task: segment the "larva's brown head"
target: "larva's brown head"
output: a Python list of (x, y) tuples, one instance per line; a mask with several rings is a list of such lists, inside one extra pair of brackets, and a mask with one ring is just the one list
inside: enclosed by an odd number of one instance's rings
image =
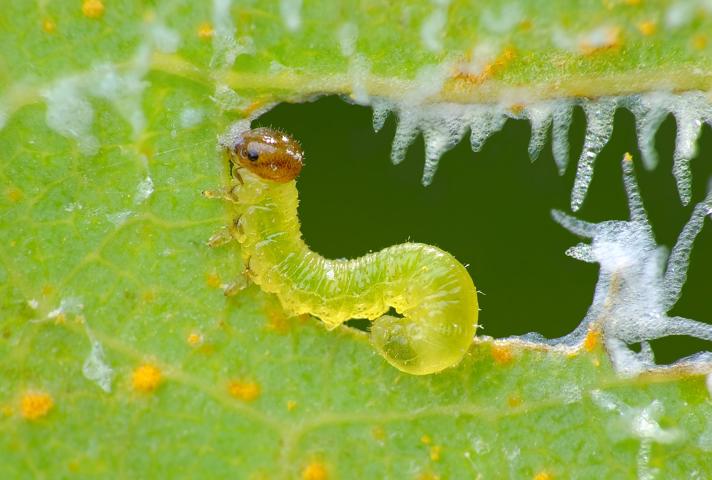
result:
[(245, 168), (264, 179), (280, 183), (284, 183), (295, 179), (299, 174), (303, 165), (303, 151), (299, 143), (289, 135), (269, 128), (257, 128), (248, 130), (236, 137), (235, 142), (227, 147), (231, 160), (235, 166)]

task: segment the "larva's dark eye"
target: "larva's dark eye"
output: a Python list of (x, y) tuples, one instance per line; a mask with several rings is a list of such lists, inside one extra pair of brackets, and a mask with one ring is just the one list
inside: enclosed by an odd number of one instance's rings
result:
[(253, 149), (248, 149), (247, 152), (247, 157), (249, 160), (254, 162), (258, 160), (259, 156), (259, 152)]

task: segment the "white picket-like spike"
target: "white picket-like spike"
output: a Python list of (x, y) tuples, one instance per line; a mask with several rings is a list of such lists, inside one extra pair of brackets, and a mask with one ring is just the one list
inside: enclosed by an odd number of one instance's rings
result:
[(384, 101), (374, 100), (372, 105), (373, 111), (373, 128), (375, 132), (379, 132), (383, 127), (388, 116), (392, 110), (392, 108), (390, 104)]
[(654, 169), (658, 163), (658, 156), (655, 147), (655, 135), (659, 127), (669, 112), (668, 109), (674, 101), (674, 97), (670, 93), (655, 92), (632, 97), (629, 102), (628, 108), (634, 114), (639, 148), (644, 166), (648, 170)]
[(691, 159), (695, 155), (697, 148), (697, 140), (701, 132), (702, 120), (694, 115), (689, 115), (685, 112), (676, 111), (675, 114), (677, 125), (677, 129), (675, 150), (673, 158), (673, 171), (681, 201), (685, 205), (689, 204), (691, 197), (691, 191), (692, 177), (689, 164)]
[(569, 142), (568, 138), (570, 123), (571, 123), (574, 103), (571, 101), (560, 101), (554, 107), (553, 116), (552, 139), (552, 153), (560, 175), (565, 174), (569, 159)]
[(471, 147), (474, 152), (479, 152), (488, 138), (493, 134), (501, 129), (506, 121), (506, 117), (503, 110), (493, 106), (473, 106), (471, 111), (470, 122), (471, 133), (470, 138)]
[(414, 140), (418, 132), (419, 113), (413, 108), (405, 107), (398, 110), (398, 122), (392, 145), (391, 158), (392, 163), (396, 165), (403, 161), (408, 147)]
[(461, 105), (445, 105), (438, 109), (434, 109), (425, 120), (422, 128), (425, 144), (425, 163), (422, 182), (425, 186), (430, 184), (437, 169), (439, 161), (443, 154), (454, 147), (462, 138), (468, 125), (466, 121), (466, 111)]
[(697, 151), (697, 140), (701, 132), (703, 122), (711, 123), (712, 119), (712, 107), (709, 99), (703, 92), (686, 92), (675, 97), (671, 110), (676, 119), (677, 129), (675, 150), (673, 160), (673, 173), (675, 177), (679, 194), (683, 204), (688, 204), (691, 198), (691, 184), (692, 180), (689, 165), (690, 161)]
[(549, 127), (552, 122), (552, 117), (553, 107), (551, 103), (545, 102), (532, 105), (526, 108), (526, 116), (529, 120), (531, 124), (531, 129), (530, 140), (528, 148), (528, 152), (531, 162), (535, 161), (539, 156), (545, 144)]
[(587, 128), (582, 152), (579, 161), (571, 199), (571, 207), (573, 211), (578, 211), (585, 197), (592, 178), (595, 159), (608, 141), (612, 132), (614, 115), (617, 104), (617, 100), (614, 96), (593, 101), (589, 101), (583, 104), (587, 121)]

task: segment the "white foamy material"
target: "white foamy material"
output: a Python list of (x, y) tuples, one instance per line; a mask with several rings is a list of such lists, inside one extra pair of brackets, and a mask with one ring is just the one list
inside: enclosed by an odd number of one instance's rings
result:
[(447, 10), (450, 0), (434, 0), (434, 9), (430, 15), (424, 20), (421, 26), (420, 33), (421, 41), (425, 48), (433, 52), (440, 52), (443, 47), (442, 42), (443, 30), (447, 22)]
[(232, 4), (231, 0), (213, 0), (212, 22), (214, 31), (212, 40), (213, 52), (210, 62), (210, 68), (227, 69), (233, 65), (237, 56), (241, 54), (249, 54), (254, 53), (255, 49), (251, 37), (242, 37), (238, 40), (235, 36), (236, 29), (232, 17), (231, 10)]
[(471, 130), (470, 141), (471, 147), (474, 152), (479, 152), (483, 147), (486, 140), (493, 134), (499, 131), (505, 124), (507, 117), (504, 109), (493, 105), (476, 105), (471, 107), (471, 114), (469, 115), (468, 122)]
[(572, 192), (571, 205), (572, 211), (577, 211), (582, 204), (593, 176), (594, 161), (609, 139), (613, 128), (613, 119), (617, 103), (617, 98), (604, 98), (594, 101), (586, 101), (583, 105), (586, 114), (587, 126), (583, 150), (580, 156), (574, 186)]
[[(667, 114), (673, 114), (677, 120), (678, 128), (674, 161), (674, 172), (683, 204), (689, 201), (691, 180), (689, 162), (696, 152), (696, 143), (703, 123), (712, 124), (712, 100), (704, 93), (695, 91), (678, 94), (666, 92), (654, 92), (626, 97), (605, 97), (595, 100), (565, 99), (537, 102), (526, 105), (522, 113), (516, 113), (504, 103), (476, 104), (432, 103), (432, 98), (440, 93), (444, 84), (451, 72), (449, 64), (424, 66), (417, 74), (414, 84), (398, 102), (380, 98), (369, 98), (364, 86), (368, 71), (363, 68), (359, 77), (355, 68), (350, 67), (355, 100), (359, 103), (369, 102), (373, 108), (373, 125), (375, 131), (380, 131), (390, 111), (396, 112), (399, 120), (391, 157), (394, 163), (402, 161), (407, 148), (417, 135), (430, 129), (430, 148), (426, 153), (426, 184), (430, 181), (437, 165), (436, 157), (456, 145), (448, 138), (459, 137), (463, 122), (471, 128), (470, 140), (473, 151), (478, 152), (490, 136), (502, 128), (507, 118), (527, 118), (533, 128), (528, 149), (530, 157), (535, 160), (545, 144), (550, 124), (552, 127), (552, 153), (560, 175), (566, 172), (569, 156), (568, 132), (574, 106), (581, 105), (584, 109), (587, 121), (587, 129), (571, 197), (571, 207), (575, 212), (582, 205), (594, 173), (595, 160), (611, 136), (615, 111), (618, 105), (625, 106), (634, 114), (642, 157), (646, 168), (652, 169), (658, 164), (654, 144), (655, 133)], [(475, 55), (471, 63), (463, 67), (468, 71), (478, 69)], [(351, 40), (345, 40), (345, 50), (350, 51)], [(343, 34), (346, 39), (352, 34)]]
[(245, 103), (244, 99), (238, 95), (235, 91), (226, 85), (220, 84), (216, 86), (215, 94), (210, 97), (221, 109), (226, 111), (233, 110), (239, 110)]
[(568, 137), (574, 104), (573, 101), (564, 101), (556, 102), (553, 113), (552, 140), (552, 154), (560, 175), (565, 174), (569, 159), (569, 144)]
[(683, 440), (684, 436), (682, 431), (676, 428), (663, 428), (659, 423), (664, 411), (664, 404), (658, 400), (654, 400), (645, 407), (631, 407), (610, 393), (599, 390), (593, 390), (590, 395), (592, 401), (600, 408), (618, 415), (610, 420), (616, 430), (617, 434), (623, 434), (621, 439), (632, 438), (639, 440), (640, 444), (637, 456), (637, 475), (639, 479), (649, 480), (655, 478), (658, 471), (650, 465), (650, 457), (653, 443), (664, 444), (672, 444)]
[(114, 371), (107, 363), (102, 345), (96, 340), (92, 339), (90, 334), (91, 346), (91, 350), (83, 364), (82, 371), (83, 375), (89, 380), (97, 384), (105, 392), (110, 393), (112, 388), (112, 383), (114, 375)]
[(353, 56), (356, 52), (356, 44), (358, 36), (358, 28), (356, 24), (352, 22), (346, 22), (337, 30), (337, 36), (342, 55), (346, 57)]
[(66, 79), (58, 82), (52, 87), (43, 93), (47, 106), (46, 119), (47, 125), (61, 136), (73, 139), (77, 142), (81, 153), (87, 155), (95, 155), (99, 149), (99, 141), (90, 133), (94, 116), (94, 111), (90, 103), (81, 93), (77, 80), (73, 79)]
[(697, 140), (700, 134), (703, 122), (712, 122), (712, 108), (707, 97), (702, 92), (686, 92), (677, 96), (671, 110), (676, 120), (677, 126), (676, 143), (674, 157), (673, 173), (676, 179), (678, 190), (683, 204), (688, 204), (691, 198), (691, 175), (689, 163), (696, 153), (697, 149)]
[(485, 9), (480, 16), (480, 26), (488, 30), (493, 33), (500, 34), (504, 34), (509, 32), (521, 22), (524, 20), (524, 14), (517, 3), (509, 3), (501, 6), (497, 12), (490, 9)]
[(657, 153), (654, 142), (656, 133), (660, 125), (668, 114), (668, 110), (674, 100), (671, 94), (663, 92), (653, 92), (645, 94), (629, 97), (626, 102), (626, 105), (635, 117), (638, 143), (644, 165), (647, 169), (651, 170), (657, 166), (658, 162)]
[[(593, 322), (600, 322), (606, 348), (616, 371), (625, 376), (632, 376), (655, 367), (655, 362), (648, 341), (672, 335), (686, 335), (712, 341), (712, 325), (680, 317), (670, 317), (667, 313), (678, 300), (685, 281), (693, 242), (702, 229), (704, 220), (712, 208), (712, 192), (696, 206), (690, 219), (683, 229), (669, 256), (665, 248), (657, 245), (642, 201), (634, 174), (632, 161), (624, 158), (622, 166), (631, 219), (627, 221), (608, 221), (595, 224), (580, 220), (558, 211), (553, 212), (554, 219), (574, 234), (592, 240), (592, 244), (580, 244), (566, 252), (574, 258), (601, 265), (592, 305), (582, 323), (569, 335), (545, 343), (571, 345), (580, 345)], [(643, 348), (637, 354), (627, 346), (640, 342)]]
[(143, 63), (145, 52), (139, 52), (134, 63), (135, 67), (120, 74), (112, 65), (101, 65), (94, 70), (88, 83), (88, 91), (92, 96), (102, 98), (110, 101), (124, 119), (131, 125), (134, 138), (138, 137), (145, 129), (146, 121), (142, 106), (142, 99), (143, 91), (149, 84), (142, 79), (147, 72), (148, 65)]
[(525, 109), (525, 115), (529, 120), (531, 124), (531, 134), (528, 149), (528, 153), (531, 161), (535, 161), (540, 154), (546, 141), (549, 128), (552, 122), (553, 104), (546, 102), (536, 104), (532, 104)]
[(181, 111), (179, 119), (180, 124), (182, 128), (190, 128), (195, 126), (199, 124), (203, 121), (205, 114), (204, 110), (199, 108), (186, 108)]
[(366, 105), (370, 102), (370, 97), (368, 92), (367, 83), (371, 67), (371, 64), (367, 57), (361, 54), (355, 54), (350, 58), (349, 71), (349, 76), (351, 80), (352, 88), (352, 98), (357, 104)]
[(294, 32), (300, 29), (302, 21), (301, 16), (302, 0), (280, 0), (280, 13), (283, 23), (288, 30)]
[(385, 122), (393, 107), (391, 103), (380, 99), (372, 99), (373, 117), (373, 128), (375, 132), (379, 132), (383, 127)]
[(129, 210), (126, 210), (108, 214), (106, 214), (106, 219), (117, 227), (121, 226), (129, 217), (133, 215), (133, 212)]
[(442, 105), (437, 108), (431, 109), (428, 116), (422, 119), (420, 126), (423, 132), (425, 144), (425, 163), (422, 182), (425, 186), (430, 184), (437, 169), (439, 161), (443, 154), (455, 146), (462, 138), (468, 126), (462, 119), (465, 115), (465, 108), (459, 105)]
[(150, 25), (149, 32), (153, 45), (161, 52), (169, 54), (175, 53), (178, 49), (181, 39), (178, 32), (169, 28), (161, 23), (155, 23)]
[(147, 200), (154, 192), (154, 184), (152, 179), (149, 175), (143, 180), (139, 183), (134, 199), (134, 203), (140, 204)]
[(664, 26), (671, 29), (681, 28), (691, 22), (694, 15), (694, 11), (697, 3), (696, 1), (680, 0), (669, 6), (664, 15)]
[(48, 313), (47, 316), (48, 319), (53, 319), (59, 317), (60, 315), (73, 314), (77, 314), (81, 313), (84, 307), (81, 298), (77, 297), (68, 297), (61, 299), (59, 306)]

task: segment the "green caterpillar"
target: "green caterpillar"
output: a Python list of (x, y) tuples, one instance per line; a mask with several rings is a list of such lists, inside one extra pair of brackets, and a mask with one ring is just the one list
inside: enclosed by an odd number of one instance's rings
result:
[[(234, 204), (235, 220), (231, 225), (210, 239), (209, 245), (216, 246), (234, 239), (240, 242), (246, 277), (267, 292), (276, 294), (286, 312), (291, 315), (311, 314), (322, 320), (329, 330), (350, 319), (363, 318), (371, 320), (370, 341), (377, 351), (391, 364), (403, 372), (419, 375), (430, 374), (458, 364), (472, 344), (478, 318), (478, 304), (475, 286), (464, 266), (448, 253), (433, 246), (416, 243), (401, 244), (351, 260), (331, 260), (311, 251), (302, 239), (297, 211), (298, 201), (296, 179), (303, 165), (303, 152), (298, 142), (286, 134), (268, 128), (258, 128), (234, 133), (222, 142), (230, 161), (231, 183), (228, 188), (215, 192), (203, 192), (209, 198), (222, 197)], [(238, 282), (226, 290), (226, 294), (234, 294), (244, 283)], [(398, 315), (386, 314), (393, 308)]]

